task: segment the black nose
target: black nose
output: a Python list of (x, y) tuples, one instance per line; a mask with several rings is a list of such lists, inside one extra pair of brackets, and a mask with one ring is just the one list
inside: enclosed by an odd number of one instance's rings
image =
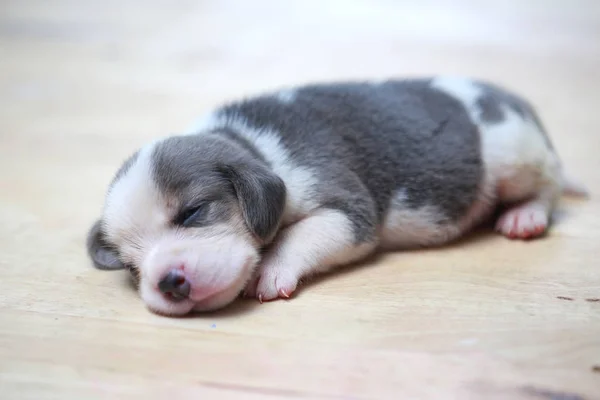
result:
[(158, 286), (160, 291), (168, 296), (172, 299), (177, 301), (182, 300), (188, 297), (190, 292), (190, 284), (185, 277), (182, 272), (176, 270), (172, 270), (159, 282)]

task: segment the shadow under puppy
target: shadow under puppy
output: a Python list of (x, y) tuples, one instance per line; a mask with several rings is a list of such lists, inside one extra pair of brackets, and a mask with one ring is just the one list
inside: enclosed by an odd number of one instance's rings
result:
[(361, 260), (377, 250), (390, 251), (418, 247), (442, 245), (457, 238), (490, 217), (499, 205), (508, 206), (496, 223), (497, 230), (511, 239), (527, 239), (542, 235), (548, 227), (550, 215), (563, 191), (584, 195), (585, 189), (566, 177), (552, 145), (532, 106), (520, 97), (491, 84), (463, 78), (439, 77), (418, 79), (307, 85), (259, 95), (221, 106), (201, 120), (189, 133), (160, 139), (143, 147), (125, 162), (110, 185), (102, 214), (88, 234), (88, 251), (97, 268), (108, 269), (132, 268), (138, 276), (140, 296), (150, 309), (165, 316), (223, 308), (243, 292), (262, 301), (291, 296), (301, 278)]

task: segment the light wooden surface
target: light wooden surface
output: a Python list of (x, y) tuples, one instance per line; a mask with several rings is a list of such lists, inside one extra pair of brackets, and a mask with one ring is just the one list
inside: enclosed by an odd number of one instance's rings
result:
[[(529, 399), (600, 399), (600, 376), (600, 326), (600, 235), (600, 4), (597, 0), (421, 1), (312, 0), (300, 1), (148, 1), (4, 0), (0, 10), (0, 399), (246, 398)], [(129, 283), (127, 272), (108, 273), (92, 269), (84, 252), (84, 236), (100, 209), (105, 188), (122, 159), (145, 141), (185, 128), (195, 117), (224, 100), (288, 84), (334, 79), (424, 75), (437, 73), (466, 75), (493, 80), (525, 94), (538, 106), (566, 166), (589, 186), (594, 196), (588, 201), (565, 200), (549, 238), (529, 243), (513, 242), (485, 231), (449, 248), (419, 252), (389, 254), (305, 287), (294, 300), (262, 304), (248, 299), (221, 313), (179, 319), (157, 317), (146, 310)]]

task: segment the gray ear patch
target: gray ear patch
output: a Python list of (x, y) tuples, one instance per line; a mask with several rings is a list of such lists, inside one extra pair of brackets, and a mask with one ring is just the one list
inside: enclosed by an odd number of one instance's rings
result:
[(246, 223), (252, 232), (264, 243), (269, 243), (277, 233), (285, 207), (286, 199), (286, 187), (281, 178), (264, 166), (253, 163), (249, 165), (222, 165), (217, 168), (232, 184), (239, 202)]
[(118, 259), (118, 253), (106, 242), (104, 234), (101, 228), (101, 221), (97, 220), (91, 227), (87, 237), (87, 246), (88, 254), (93, 262), (95, 267), (102, 270), (115, 270), (124, 269), (127, 267)]

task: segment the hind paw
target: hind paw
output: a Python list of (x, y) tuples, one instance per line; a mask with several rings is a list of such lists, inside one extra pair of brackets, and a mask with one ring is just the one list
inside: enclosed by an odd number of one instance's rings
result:
[(538, 237), (544, 234), (548, 226), (548, 216), (546, 210), (541, 207), (537, 207), (534, 205), (525, 205), (507, 210), (498, 220), (496, 224), (496, 230), (511, 239), (529, 239)]

